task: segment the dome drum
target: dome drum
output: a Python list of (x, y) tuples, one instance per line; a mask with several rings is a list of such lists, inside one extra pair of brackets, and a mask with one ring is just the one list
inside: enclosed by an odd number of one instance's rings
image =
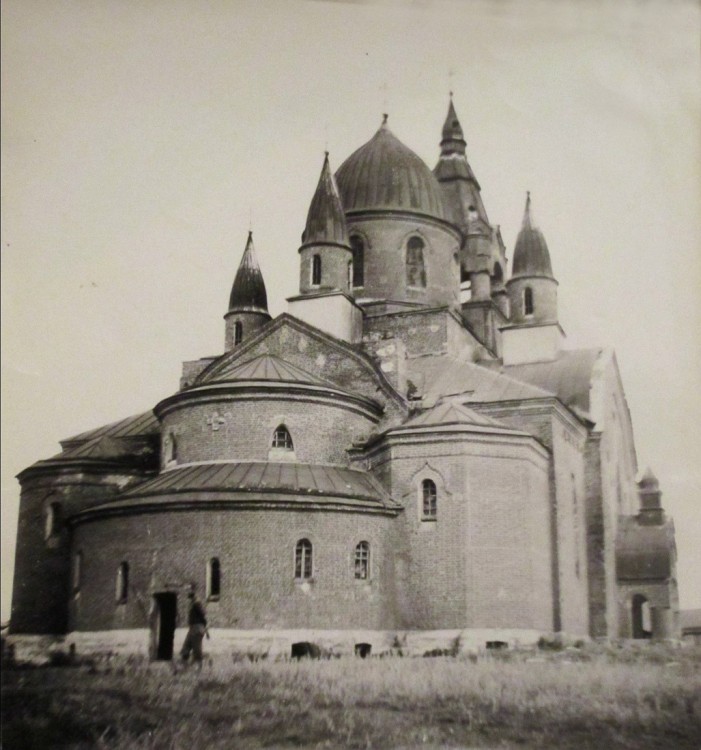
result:
[[(251, 461), (288, 460), (315, 463), (347, 464), (348, 435), (365, 434), (373, 428), (379, 419), (378, 408), (365, 399), (329, 389), (298, 384), (236, 383), (214, 389), (193, 389), (159, 404), (156, 411), (161, 422), (163, 468), (208, 461), (247, 460)], [(276, 430), (284, 426), (291, 438), (290, 450), (280, 450), (276, 444)], [(171, 444), (176, 446), (175, 456)]]
[(363, 300), (385, 300), (435, 306), (459, 303), (459, 233), (436, 222), (396, 215), (391, 218), (366, 214), (349, 217), (349, 235), (359, 237), (363, 243), (363, 271), (364, 283), (361, 291), (355, 292)]

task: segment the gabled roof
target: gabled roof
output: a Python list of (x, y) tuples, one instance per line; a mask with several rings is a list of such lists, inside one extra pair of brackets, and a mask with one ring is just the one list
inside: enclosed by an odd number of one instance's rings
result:
[(421, 357), (407, 361), (408, 369), (408, 378), (418, 390), (417, 395), (429, 402), (446, 396), (465, 395), (465, 401), (479, 403), (554, 397), (554, 393), (477, 364), (455, 359), (446, 355), (434, 357)]
[(367, 379), (372, 379), (372, 397), (369, 393), (363, 394), (359, 388), (350, 391), (358, 377), (358, 371), (346, 366), (343, 373), (346, 382), (327, 381), (335, 388), (376, 400), (379, 393), (392, 402), (402, 411), (406, 411), (407, 407), (404, 399), (393, 387), (379, 367), (369, 356), (358, 348), (340, 340), (296, 318), (288, 313), (282, 313), (263, 329), (235, 349), (224, 354), (210, 363), (195, 379), (194, 387), (227, 378), (226, 373), (229, 367), (236, 367), (239, 361), (245, 361), (245, 357), (265, 340), (277, 336), (280, 329), (288, 327), (327, 347), (334, 356), (340, 355), (350, 362), (354, 362)]
[(505, 366), (498, 362), (485, 362), (480, 365), (517, 381), (552, 393), (566, 406), (578, 414), (590, 418), (592, 381), (596, 365), (604, 350), (600, 348), (592, 349), (562, 350), (553, 361)]

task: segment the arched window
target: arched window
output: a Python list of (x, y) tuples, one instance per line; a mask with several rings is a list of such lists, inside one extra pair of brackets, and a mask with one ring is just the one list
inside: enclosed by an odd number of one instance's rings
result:
[(206, 583), (207, 599), (215, 601), (219, 599), (221, 590), (221, 568), (219, 559), (215, 557), (210, 559), (207, 565)]
[(276, 429), (273, 435), (272, 447), (275, 448), (293, 451), (294, 448), (291, 436), (285, 425), (281, 424)]
[(241, 343), (243, 338), (243, 325), (241, 321), (236, 321), (234, 325), (234, 345), (237, 345)]
[(311, 281), (312, 285), (317, 286), (321, 284), (322, 274), (322, 267), (321, 256), (317, 254), (312, 256), (312, 279)]
[(413, 236), (407, 241), (406, 260), (406, 282), (408, 287), (426, 287), (426, 275), (424, 261), (424, 242), (419, 236)]
[(424, 479), (421, 486), (422, 488), (422, 520), (429, 521), (437, 519), (437, 491), (436, 484), (430, 479)]
[(350, 239), (352, 254), (352, 287), (364, 287), (364, 243), (361, 237), (357, 235), (353, 235)]
[(312, 578), (312, 543), (307, 539), (302, 539), (297, 542), (295, 549), (295, 579), (301, 580)]
[(532, 315), (534, 312), (534, 307), (533, 292), (531, 287), (526, 287), (524, 290), (524, 315)]
[(501, 267), (500, 263), (496, 262), (494, 266), (493, 273), (491, 279), (492, 284), (498, 286), (502, 284), (503, 280), (503, 271)]
[(365, 541), (362, 541), (356, 545), (355, 550), (354, 573), (356, 579), (363, 580), (367, 580), (369, 577), (369, 558), (370, 550), (369, 543)]
[(45, 539), (48, 539), (59, 533), (62, 523), (61, 503), (53, 502), (47, 507), (45, 522)]
[(83, 553), (79, 551), (73, 556), (72, 579), (72, 586), (74, 593), (80, 592), (82, 581)]
[(124, 561), (120, 563), (117, 571), (116, 586), (116, 590), (115, 594), (117, 603), (125, 603), (128, 598), (129, 576), (129, 566), (128, 562)]
[(166, 437), (164, 442), (165, 454), (164, 464), (166, 467), (171, 465), (177, 461), (177, 440), (175, 435), (171, 432)]

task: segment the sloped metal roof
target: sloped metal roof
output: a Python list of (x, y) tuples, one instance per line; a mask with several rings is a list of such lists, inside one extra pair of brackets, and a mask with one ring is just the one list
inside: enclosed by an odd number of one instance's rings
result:
[(660, 525), (651, 525), (641, 524), (637, 517), (623, 517), (619, 522), (616, 544), (617, 576), (619, 580), (665, 580), (672, 575), (674, 551), (675, 547), (673, 523), (668, 519)]
[(497, 362), (484, 362), (483, 366), (518, 381), (544, 390), (556, 395), (563, 404), (578, 413), (589, 416), (591, 407), (590, 394), (594, 368), (604, 350), (600, 348), (561, 351), (554, 361), (504, 366)]
[(61, 445), (67, 448), (75, 447), (72, 444), (102, 437), (121, 438), (146, 436), (158, 434), (160, 430), (158, 421), (152, 411), (148, 411), (84, 432), (61, 441)]
[(511, 429), (494, 419), (485, 415), (479, 414), (473, 410), (452, 401), (440, 403), (433, 407), (422, 412), (409, 420), (396, 429), (457, 425), (479, 427), (496, 428), (501, 431), (514, 432)]
[(445, 355), (433, 357), (421, 357), (407, 361), (408, 371), (408, 378), (418, 390), (418, 395), (429, 401), (462, 394), (467, 402), (481, 403), (535, 398), (554, 397), (554, 392), (538, 387), (477, 364), (458, 360)]
[(401, 506), (394, 502), (378, 481), (367, 472), (337, 466), (282, 462), (214, 462), (210, 463), (187, 465), (164, 471), (156, 477), (130, 489), (112, 501), (90, 509), (90, 514), (103, 510), (133, 507), (148, 501), (148, 505), (165, 504), (183, 497), (196, 502), (219, 501), (246, 503), (260, 501), (294, 503), (339, 504), (349, 507), (365, 507), (380, 510), (398, 511)]
[(337, 388), (335, 385), (273, 355), (263, 354), (236, 366), (226, 372), (226, 380), (264, 380), (312, 384)]
[(317, 187), (311, 202), (304, 231), (301, 238), (304, 244), (313, 243), (335, 243), (349, 246), (349, 237), (344, 212), (336, 183), (329, 166), (328, 152), (326, 152), (325, 158)]
[(388, 128), (385, 121), (373, 137), (346, 159), (335, 174), (343, 206), (346, 212), (367, 209), (395, 209), (421, 213), (442, 219), (449, 220), (444, 204), (440, 186), (427, 165), (410, 149), (399, 141)]

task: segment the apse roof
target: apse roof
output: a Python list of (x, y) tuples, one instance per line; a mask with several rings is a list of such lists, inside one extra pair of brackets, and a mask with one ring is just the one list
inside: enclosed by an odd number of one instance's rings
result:
[(372, 138), (346, 159), (336, 173), (336, 179), (345, 212), (367, 209), (393, 209), (425, 214), (442, 219), (448, 219), (440, 187), (434, 176), (421, 158), (405, 145), (387, 128), (386, 115), (382, 125)]
[(268, 313), (267, 294), (262, 274), (256, 258), (251, 231), (249, 231), (246, 246), (232, 286), (229, 303), (229, 310), (262, 312)]
[(152, 411), (148, 411), (90, 430), (81, 433), (65, 439), (61, 441), (61, 445), (70, 448), (73, 443), (82, 442), (96, 438), (106, 436), (113, 438), (137, 437), (158, 434), (160, 430), (158, 421)]

